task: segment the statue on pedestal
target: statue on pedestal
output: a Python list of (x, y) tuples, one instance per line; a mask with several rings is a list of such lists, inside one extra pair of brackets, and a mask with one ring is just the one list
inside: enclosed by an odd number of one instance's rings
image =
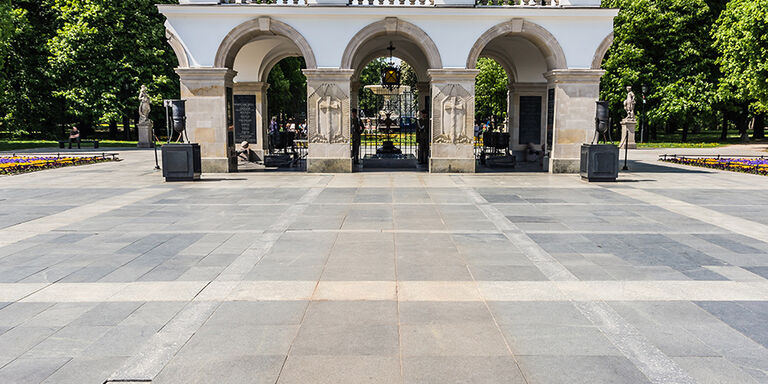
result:
[(152, 147), (152, 134), (153, 122), (149, 119), (150, 107), (150, 98), (147, 93), (147, 89), (145, 85), (142, 85), (138, 96), (139, 100), (139, 120), (137, 124), (138, 136), (138, 142), (137, 146), (140, 148), (147, 148)]
[(635, 134), (635, 130), (637, 123), (635, 116), (635, 95), (632, 90), (631, 86), (627, 86), (626, 89), (628, 93), (625, 101), (624, 102), (624, 108), (627, 113), (626, 118), (621, 121), (622, 129), (621, 148), (626, 147), (630, 149), (636, 149)]

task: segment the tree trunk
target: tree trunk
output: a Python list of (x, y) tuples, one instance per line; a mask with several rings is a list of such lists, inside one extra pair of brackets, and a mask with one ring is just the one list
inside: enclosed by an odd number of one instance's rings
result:
[(684, 122), (683, 125), (682, 137), (681, 141), (684, 143), (687, 142), (689, 129), (689, 124), (686, 122)]
[(727, 140), (728, 130), (728, 116), (727, 112), (723, 111), (722, 114), (722, 125), (721, 130), (720, 141), (725, 141)]
[(130, 129), (130, 122), (128, 116), (123, 116), (122, 118), (122, 122), (124, 134), (125, 136), (125, 140), (130, 140), (131, 136)]
[(110, 120), (109, 131), (109, 138), (112, 139), (116, 139), (117, 137), (118, 132), (117, 129), (117, 122), (113, 120), (111, 122)]
[(657, 125), (655, 124), (654, 123), (651, 127), (651, 132), (653, 141), (657, 141), (658, 139)]
[(765, 139), (765, 114), (760, 113), (755, 116), (753, 122), (753, 139)]
[(740, 137), (742, 143), (746, 143), (749, 141), (748, 130), (748, 119), (746, 113), (739, 113), (738, 120), (737, 124)]

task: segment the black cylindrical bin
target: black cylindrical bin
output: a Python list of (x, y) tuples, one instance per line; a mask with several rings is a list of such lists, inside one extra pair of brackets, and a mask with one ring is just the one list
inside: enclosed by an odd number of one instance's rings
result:
[(606, 133), (608, 129), (609, 119), (609, 101), (597, 101), (596, 116), (595, 123), (596, 121), (596, 130), (601, 134)]

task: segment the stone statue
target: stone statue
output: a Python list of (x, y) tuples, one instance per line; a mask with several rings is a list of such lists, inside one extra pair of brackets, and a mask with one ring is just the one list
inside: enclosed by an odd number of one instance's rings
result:
[(147, 89), (145, 85), (142, 85), (140, 90), (139, 97), (139, 123), (147, 122), (150, 111), (150, 98), (147, 93)]
[(635, 99), (635, 95), (632, 90), (632, 86), (627, 86), (626, 89), (628, 93), (625, 101), (624, 102), (624, 108), (627, 113), (626, 119), (631, 120), (635, 120), (635, 106), (636, 102)]
[(440, 109), (440, 118), (436, 125), (436, 135), (434, 139), (434, 143), (472, 144), (472, 139), (466, 134), (467, 125), (466, 120), (469, 112), (468, 102), (471, 102), (470, 95), (461, 85), (455, 84), (450, 84), (440, 89), (439, 98), (443, 99), (439, 103)]
[(148, 148), (153, 146), (153, 122), (149, 119), (150, 107), (150, 98), (147, 93), (147, 89), (145, 85), (142, 85), (139, 94), (139, 122), (136, 124), (138, 133), (138, 142), (137, 146), (140, 148)]

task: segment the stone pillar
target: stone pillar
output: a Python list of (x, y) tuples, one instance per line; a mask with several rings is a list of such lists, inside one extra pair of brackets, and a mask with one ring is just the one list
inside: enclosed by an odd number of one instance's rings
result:
[[(265, 82), (234, 82), (234, 95), (251, 95), (255, 96), (256, 121), (256, 143), (251, 143), (250, 148), (259, 160), (263, 160), (267, 145), (266, 139), (268, 124), (268, 117), (265, 116), (268, 112), (266, 108), (267, 91), (270, 85)], [(239, 150), (240, 143), (235, 143)]]
[(478, 70), (460, 69), (439, 69), (428, 71), (431, 81), (431, 128), (431, 152), (429, 164), (430, 172), (439, 173), (475, 173), (475, 160), (473, 148), (474, 106), (474, 88), (475, 80)]
[(417, 82), (416, 89), (418, 93), (418, 100), (419, 112), (427, 106), (427, 101), (430, 100), (430, 82)]
[(591, 142), (595, 131), (595, 122), (596, 102), (599, 97), (600, 78), (605, 72), (601, 70), (581, 69), (573, 69), (569, 70), (556, 70), (548, 72), (545, 76), (549, 82), (549, 87), (554, 89), (555, 97), (553, 139), (549, 168), (550, 173), (578, 173), (580, 162), (580, 148), (582, 144)]
[(309, 69), (303, 71), (307, 79), (307, 119), (308, 139), (307, 172), (328, 172), (345, 173), (352, 172), (352, 166), (350, 136), (350, 79), (353, 73), (351, 69)]
[(360, 85), (361, 85), (359, 81), (354, 81), (354, 80), (350, 82), (350, 104), (351, 108), (355, 108), (359, 109), (359, 95)]
[(191, 142), (199, 143), (201, 148), (202, 170), (205, 173), (235, 172), (238, 168), (234, 151), (234, 140), (233, 133), (228, 129), (227, 102), (227, 89), (233, 86), (232, 80), (236, 72), (226, 68), (177, 68), (176, 71), (180, 78), (180, 87), (181, 99), (186, 99), (186, 130)]
[(635, 119), (630, 119), (626, 118), (621, 121), (622, 130), (622, 134), (620, 148), (624, 148), (627, 144), (629, 149), (636, 149), (637, 147), (635, 139), (635, 133), (637, 122)]

